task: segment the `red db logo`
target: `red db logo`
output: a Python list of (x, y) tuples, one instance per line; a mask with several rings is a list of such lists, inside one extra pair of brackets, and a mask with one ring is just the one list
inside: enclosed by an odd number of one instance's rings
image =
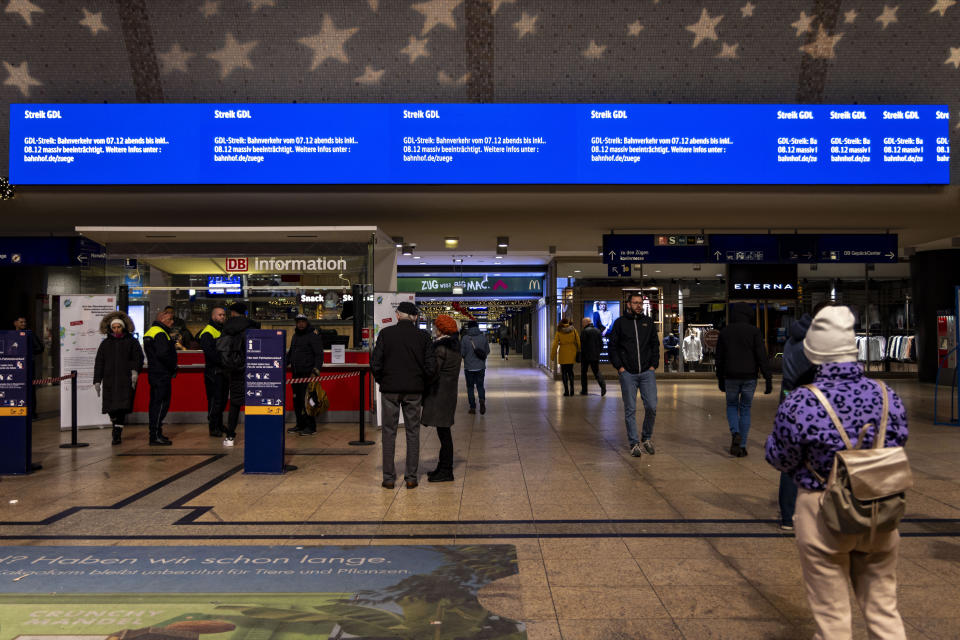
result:
[(248, 258), (226, 258), (226, 272), (246, 272), (248, 269)]

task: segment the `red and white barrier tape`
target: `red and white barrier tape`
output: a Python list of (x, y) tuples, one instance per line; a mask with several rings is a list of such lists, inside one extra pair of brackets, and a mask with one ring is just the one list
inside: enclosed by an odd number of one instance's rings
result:
[(32, 385), (38, 385), (49, 384), (73, 378), (74, 377), (71, 373), (63, 376), (50, 378), (46, 378), (36, 379), (32, 381)]
[(286, 384), (296, 384), (328, 380), (336, 380), (349, 378), (359, 376), (362, 372), (357, 371), (348, 373), (309, 377), (295, 378), (288, 379)]

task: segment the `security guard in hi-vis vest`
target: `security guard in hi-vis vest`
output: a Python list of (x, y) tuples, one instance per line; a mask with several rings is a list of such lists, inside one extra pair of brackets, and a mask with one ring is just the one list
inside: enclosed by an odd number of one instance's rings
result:
[(149, 418), (149, 444), (153, 446), (170, 446), (173, 442), (162, 434), (162, 423), (169, 409), (172, 395), (172, 381), (177, 369), (177, 350), (168, 330), (173, 324), (173, 314), (168, 311), (163, 311), (157, 314), (157, 319), (145, 333), (143, 339), (144, 349), (148, 362), (147, 368), (150, 391)]
[(222, 367), (216, 345), (216, 341), (222, 334), (227, 312), (224, 307), (216, 306), (211, 311), (210, 321), (196, 337), (204, 353), (205, 361), (204, 379), (208, 408), (208, 420), (209, 436), (214, 437), (222, 437), (224, 430), (223, 413), (226, 407), (228, 392), (228, 378), (227, 373)]

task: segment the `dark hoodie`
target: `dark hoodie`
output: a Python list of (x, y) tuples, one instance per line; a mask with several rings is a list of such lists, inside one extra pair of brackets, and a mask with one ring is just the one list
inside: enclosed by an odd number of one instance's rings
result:
[(730, 324), (720, 331), (716, 352), (716, 371), (718, 379), (756, 379), (758, 368), (766, 380), (771, 380), (772, 374), (760, 330), (750, 323), (753, 316), (753, 310), (748, 304), (736, 303), (730, 307)]
[(782, 370), (783, 374), (782, 391), (789, 392), (806, 384), (812, 383), (815, 377), (816, 367), (807, 358), (803, 350), (803, 341), (813, 319), (809, 314), (805, 314), (790, 325), (788, 330), (789, 338), (783, 349), (783, 355)]
[(287, 355), (287, 362), (293, 373), (294, 377), (300, 377), (308, 375), (315, 369), (322, 368), (324, 360), (323, 342), (314, 328), (308, 323), (304, 329), (295, 329)]

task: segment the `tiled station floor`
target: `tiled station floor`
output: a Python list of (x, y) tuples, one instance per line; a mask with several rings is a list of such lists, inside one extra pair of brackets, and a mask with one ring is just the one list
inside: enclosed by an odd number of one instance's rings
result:
[[(147, 448), (145, 427), (128, 427), (123, 446), (110, 447), (108, 430), (80, 432), (88, 448), (65, 451), (53, 417), (34, 424), (35, 456), (45, 468), (32, 476), (0, 478), (0, 538), (6, 545), (319, 544), (436, 544), (509, 543), (518, 547), (519, 575), (483, 595), (487, 608), (526, 622), (530, 639), (703, 638), (809, 638), (814, 634), (792, 538), (777, 529), (776, 472), (764, 462), (761, 449), (774, 413), (775, 396), (757, 396), (747, 458), (731, 458), (722, 396), (711, 381), (660, 381), (655, 454), (632, 459), (627, 452), (618, 386), (601, 398), (594, 384), (588, 397), (562, 397), (561, 387), (521, 361), (493, 359), (487, 375), (487, 415), (469, 415), (462, 392), (454, 431), (456, 481), (434, 486), (424, 474), (435, 466), (438, 444), (432, 431), (422, 432), (421, 485), (416, 490), (380, 488), (380, 446), (361, 448), (346, 444), (357, 436), (355, 424), (325, 425), (314, 438), (288, 438), (289, 462), (299, 468), (282, 476), (248, 476), (241, 473), (243, 448), (225, 449), (200, 425), (168, 427), (176, 445), (168, 449)], [(901, 529), (900, 605), (911, 638), (960, 638), (960, 429), (932, 426), (933, 387), (910, 381), (890, 381), (909, 407), (911, 433), (908, 450), (917, 484), (908, 496), (908, 516)], [(401, 461), (404, 449), (401, 432), (397, 455)], [(858, 616), (857, 637), (866, 637)]]

